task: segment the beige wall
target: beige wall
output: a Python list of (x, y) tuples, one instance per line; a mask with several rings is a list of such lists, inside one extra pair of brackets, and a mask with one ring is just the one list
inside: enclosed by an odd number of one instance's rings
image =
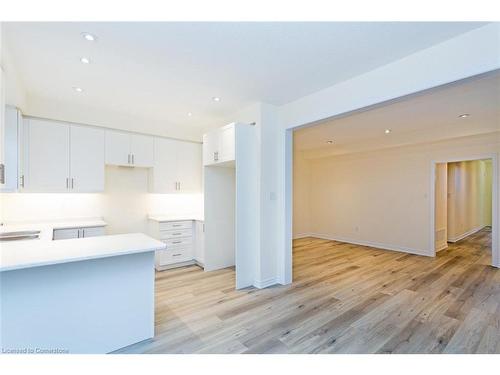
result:
[(448, 241), (454, 242), (473, 232), (491, 224), (491, 211), (492, 193), (491, 188), (492, 166), (491, 162), (482, 160), (448, 163)]
[(441, 250), (447, 247), (447, 240), (448, 236), (447, 231), (447, 222), (448, 178), (448, 163), (436, 163), (435, 190), (435, 247), (437, 251)]
[[(307, 163), (297, 166), (296, 176), (305, 176), (310, 172), (310, 182), (308, 191), (309, 207), (294, 205), (294, 228), (309, 228), (311, 234), (324, 237), (426, 255), (433, 255), (434, 245), (431, 241), (430, 219), (431, 215), (431, 162), (435, 161), (473, 157), (490, 153), (498, 154), (500, 150), (500, 132), (486, 135), (460, 138), (449, 141), (403, 147), (373, 152), (327, 157), (309, 160), (309, 172), (306, 171)], [(308, 210), (308, 214), (297, 210)], [(301, 198), (296, 196), (294, 202)]]
[(0, 194), (1, 222), (31, 221), (102, 217), (108, 224), (108, 233), (145, 232), (147, 228), (147, 214), (203, 213), (203, 194), (148, 194), (148, 171), (144, 168), (128, 168), (107, 166), (106, 171), (105, 191), (101, 193), (89, 194), (43, 194), (21, 193), (6, 193)]

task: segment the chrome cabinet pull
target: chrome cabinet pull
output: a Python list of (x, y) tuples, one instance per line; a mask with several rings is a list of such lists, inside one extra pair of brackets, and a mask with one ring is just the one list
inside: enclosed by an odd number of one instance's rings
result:
[(182, 233), (173, 233), (172, 235), (176, 236), (177, 235), (182, 235)]
[(173, 241), (172, 244), (177, 244), (182, 243), (182, 241)]
[(3, 164), (0, 164), (0, 182), (1, 184), (5, 184), (5, 164), (1, 163)]
[(82, 229), (82, 238), (86, 237), (85, 236), (85, 229)]
[(74, 189), (74, 178), (71, 178), (71, 189)]
[(128, 154), (128, 164), (130, 164), (130, 154)]
[(173, 227), (178, 227), (182, 226), (182, 224), (173, 224)]
[(181, 256), (183, 254), (173, 254), (174, 258), (176, 256)]
[(219, 152), (217, 151), (215, 152), (214, 153), (214, 161), (218, 161), (219, 159)]
[(78, 229), (77, 232), (77, 238), (80, 238), (80, 229)]
[(136, 163), (134, 161), (134, 154), (131, 155), (132, 160), (132, 164)]
[(67, 176), (66, 181), (66, 188), (69, 189), (69, 179)]
[(25, 186), (25, 177), (23, 174), (20, 178), (20, 185), (23, 189)]

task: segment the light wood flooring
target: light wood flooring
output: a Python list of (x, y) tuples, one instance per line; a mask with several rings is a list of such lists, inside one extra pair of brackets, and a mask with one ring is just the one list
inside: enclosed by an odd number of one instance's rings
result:
[(234, 291), (234, 269), (227, 269), (206, 273), (194, 266), (156, 273), (156, 334), (154, 338), (122, 349), (118, 353), (500, 353), (500, 270), (489, 266), (491, 259), (491, 231), (486, 229), (439, 252), (436, 259), (312, 238), (306, 238), (294, 241), (294, 281), (292, 285), (271, 287), (263, 290), (251, 289)]

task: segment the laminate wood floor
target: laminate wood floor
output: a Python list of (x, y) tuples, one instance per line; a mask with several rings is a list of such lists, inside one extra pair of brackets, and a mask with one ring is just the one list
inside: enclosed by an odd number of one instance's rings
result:
[(195, 266), (160, 272), (156, 276), (156, 325), (154, 338), (122, 349), (116, 353), (500, 353), (500, 270), (490, 266), (491, 258), (491, 231), (486, 229), (439, 252), (436, 258), (424, 257), (308, 237), (294, 241), (294, 283), (288, 286), (276, 286), (261, 290), (256, 289), (234, 290), (235, 274), (233, 268), (207, 273)]

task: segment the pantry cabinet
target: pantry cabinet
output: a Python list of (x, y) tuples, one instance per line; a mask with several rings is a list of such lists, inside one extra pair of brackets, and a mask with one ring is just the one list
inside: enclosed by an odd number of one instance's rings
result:
[(152, 167), (154, 163), (154, 137), (117, 131), (110, 130), (106, 130), (105, 140), (105, 163), (111, 165), (137, 167)]
[(201, 145), (196, 143), (179, 141), (170, 139), (156, 137), (154, 140), (154, 165), (150, 172), (149, 189), (151, 193), (177, 193), (181, 192), (190, 193), (201, 191), (201, 172), (202, 152)]
[(203, 140), (203, 166), (226, 163), (235, 160), (235, 128), (233, 123), (212, 131), (204, 135)]
[(23, 164), (20, 188), (28, 192), (96, 192), (104, 190), (104, 131), (98, 128), (79, 126), (61, 122), (29, 118), (24, 120), (23, 133)]

